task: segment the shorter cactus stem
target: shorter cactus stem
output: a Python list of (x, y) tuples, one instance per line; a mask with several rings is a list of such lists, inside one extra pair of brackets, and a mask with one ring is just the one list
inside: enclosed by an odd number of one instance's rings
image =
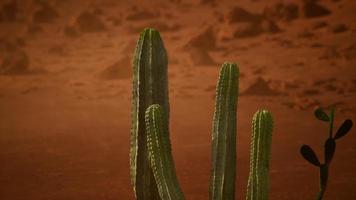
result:
[(166, 116), (163, 110), (160, 105), (154, 104), (147, 108), (145, 118), (146, 124), (147, 138), (147, 142), (150, 164), (157, 184), (159, 195), (162, 200), (184, 200), (184, 197), (179, 185), (175, 171), (174, 163), (171, 152), (171, 146), (169, 136)]
[(235, 198), (236, 161), (236, 131), (237, 105), (238, 83), (239, 69), (235, 63), (224, 63), (221, 69), (216, 91), (216, 95), (215, 110), (213, 119), (212, 142), (212, 172), (210, 181), (210, 200), (234, 200)]
[(273, 124), (272, 116), (269, 111), (265, 110), (261, 110), (256, 112), (253, 118), (252, 125), (253, 133), (251, 139), (251, 144), (250, 167), (250, 173), (248, 181), (247, 192), (246, 200), (268, 200), (269, 180), (269, 162), (270, 158), (271, 144)]

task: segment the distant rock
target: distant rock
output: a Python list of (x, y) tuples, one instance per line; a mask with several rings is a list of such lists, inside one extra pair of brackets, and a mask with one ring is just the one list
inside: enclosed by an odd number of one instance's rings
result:
[(314, 108), (319, 107), (320, 107), (321, 103), (319, 100), (312, 98), (306, 97), (303, 95), (301, 96), (299, 96), (295, 97), (294, 102), (294, 109), (301, 110), (305, 110)]
[(15, 50), (9, 51), (4, 54), (1, 55), (0, 58), (1, 63), (0, 68), (0, 74), (3, 75), (16, 75), (27, 74), (29, 71), (30, 61), (28, 56), (25, 51), (17, 48)]
[(240, 38), (253, 37), (261, 35), (263, 32), (263, 30), (260, 23), (240, 23), (233, 27), (234, 31), (233, 35), (235, 39), (236, 38)]
[(311, 38), (315, 36), (315, 34), (311, 31), (306, 29), (304, 30), (303, 30), (297, 34), (297, 37), (300, 38)]
[(40, 8), (34, 12), (32, 18), (33, 22), (38, 23), (47, 23), (51, 22), (57, 18), (59, 17), (59, 15), (55, 8), (51, 6), (48, 2), (43, 1), (43, 2), (40, 3)]
[(276, 91), (270, 87), (269, 83), (262, 78), (260, 77), (258, 77), (256, 81), (252, 84), (243, 92), (242, 91), (242, 95), (247, 95), (264, 96), (268, 96), (281, 95), (281, 93), (277, 91)]
[(63, 31), (65, 36), (73, 38), (76, 38), (80, 36), (80, 33), (77, 28), (73, 25), (67, 25), (65, 26)]
[(0, 23), (1, 21), (6, 22), (13, 22), (17, 20), (17, 15), (19, 10), (18, 7), (17, 1), (10, 1), (10, 2), (3, 4), (1, 9), (0, 12)]
[(336, 34), (338, 33), (342, 33), (348, 31), (348, 27), (344, 24), (337, 24), (331, 27), (331, 32)]
[(217, 40), (215, 31), (214, 30), (212, 26), (210, 26), (208, 27), (196, 35), (192, 37), (184, 47), (186, 49), (194, 48), (203, 49), (206, 51), (215, 50), (217, 47), (216, 40)]
[(265, 19), (262, 20), (257, 22), (249, 23), (241, 23), (235, 24), (225, 27), (219, 31), (219, 37), (222, 37), (222, 33), (226, 35), (225, 36), (228, 40), (232, 32), (232, 38), (244, 38), (255, 37), (265, 33), (267, 33), (271, 34), (280, 32), (281, 30), (277, 24), (273, 21)]
[(317, 3), (316, 1), (312, 0), (304, 0), (303, 9), (304, 16), (307, 18), (313, 18), (326, 16), (331, 14), (331, 11), (326, 8), (323, 6)]
[(103, 79), (108, 80), (123, 79), (127, 79), (131, 77), (132, 75), (132, 64), (131, 59), (129, 56), (125, 56), (115, 63), (109, 66), (102, 71), (99, 76)]
[(263, 17), (261, 15), (252, 13), (248, 11), (243, 8), (235, 6), (237, 7), (235, 7), (229, 11), (225, 19), (228, 23), (235, 23), (248, 22), (252, 22), (261, 21), (259, 20)]
[(268, 19), (265, 19), (261, 21), (260, 24), (262, 31), (266, 33), (276, 33), (281, 32), (281, 30), (277, 24), (273, 21)]
[(87, 33), (90, 32), (98, 32), (105, 31), (106, 29), (106, 27), (104, 23), (99, 16), (87, 11), (85, 11), (78, 16), (75, 22), (80, 31), (83, 32)]
[(132, 12), (128, 14), (126, 18), (128, 20), (134, 21), (145, 20), (152, 19), (156, 18), (160, 16), (160, 13), (158, 12), (152, 12), (145, 9), (140, 9), (136, 7), (134, 7), (128, 12)]
[(299, 8), (297, 4), (291, 3), (277, 3), (264, 9), (263, 16), (268, 19), (281, 20), (287, 21), (291, 21), (297, 19), (299, 16)]
[(74, 21), (69, 22), (63, 29), (64, 35), (68, 37), (75, 38), (79, 37), (82, 33), (90, 33), (101, 32), (107, 30), (105, 23), (104, 23), (100, 17), (92, 12), (86, 11), (84, 11), (75, 18)]
[(209, 52), (202, 49), (193, 48), (189, 50), (190, 58), (193, 66), (213, 66), (217, 65), (217, 64), (209, 54)]
[(300, 97), (298, 96), (294, 98), (292, 102), (282, 102), (281, 104), (288, 107), (292, 109), (299, 110), (305, 110), (312, 109), (318, 107), (320, 107), (321, 104), (320, 101), (317, 100), (312, 98)]
[(312, 25), (312, 28), (315, 30), (323, 28), (328, 26), (328, 23), (324, 21), (318, 21), (316, 22)]
[(219, 40), (226, 40), (238, 38), (242, 38), (255, 37), (260, 35), (264, 33), (276, 33), (281, 31), (278, 25), (275, 21), (275, 16), (272, 17), (272, 13), (274, 15), (276, 14), (269, 11), (271, 10), (265, 9), (264, 15), (260, 14), (252, 13), (240, 7), (234, 7), (228, 14), (225, 18), (225, 23), (219, 27), (218, 36)]

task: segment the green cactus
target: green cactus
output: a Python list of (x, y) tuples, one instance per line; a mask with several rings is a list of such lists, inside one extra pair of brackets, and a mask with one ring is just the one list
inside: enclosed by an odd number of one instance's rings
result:
[(215, 110), (213, 120), (212, 143), (212, 171), (210, 183), (210, 200), (234, 200), (235, 198), (236, 161), (236, 117), (238, 85), (238, 80), (239, 70), (236, 64), (230, 63), (224, 63), (222, 66), (216, 90), (216, 95)]
[(153, 173), (149, 163), (148, 157), (145, 122), (145, 110), (152, 104), (159, 104), (161, 105), (168, 123), (169, 115), (168, 85), (167, 78), (167, 57), (163, 42), (158, 31), (147, 27), (141, 34), (136, 47), (133, 63), (133, 82), (132, 105), (132, 123), (131, 136), (130, 159), (130, 166), (131, 180), (134, 190), (136, 199), (141, 200), (156, 200), (160, 199)]
[(147, 142), (148, 146), (149, 158), (154, 175), (157, 185), (160, 196), (162, 200), (183, 200), (184, 198), (183, 193), (182, 193), (176, 176), (174, 162), (171, 153), (171, 147), (167, 125), (165, 115), (160, 105), (155, 104), (146, 109), (146, 116)]
[(247, 193), (246, 200), (268, 200), (269, 180), (269, 165), (271, 146), (272, 133), (273, 125), (273, 121), (272, 116), (270, 112), (266, 110), (260, 110), (255, 113), (253, 119), (252, 123), (252, 127), (253, 133), (251, 139), (250, 167), (249, 179), (248, 180)]
[[(133, 73), (132, 121), (130, 155), (130, 167), (131, 179), (136, 199), (141, 200), (185, 200), (179, 185), (171, 152), (171, 146), (169, 138), (169, 112), (167, 66), (167, 54), (159, 34), (155, 29), (147, 28), (141, 34), (136, 47), (133, 63)], [(212, 173), (210, 181), (210, 200), (235, 200), (236, 160), (236, 126), (238, 83), (239, 70), (236, 64), (230, 63), (224, 63), (221, 69), (216, 91), (216, 99), (212, 135)], [(249, 196), (254, 197), (248, 199), (267, 199), (268, 175), (268, 165), (272, 126), (272, 118), (268, 111), (261, 111), (256, 114), (253, 121), (254, 129), (251, 163), (251, 173), (249, 181)], [(260, 198), (256, 197), (257, 192)]]

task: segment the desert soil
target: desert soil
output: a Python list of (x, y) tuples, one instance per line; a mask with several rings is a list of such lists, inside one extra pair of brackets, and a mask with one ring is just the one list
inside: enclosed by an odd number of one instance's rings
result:
[[(55, 0), (51, 1), (31, 0), (1, 0), (0, 5), (0, 200), (7, 200), (127, 200), (134, 199), (129, 174), (129, 149), (132, 70), (131, 61), (134, 48), (140, 32), (146, 27), (154, 27), (160, 31), (169, 55), (169, 84), (171, 116), (170, 122), (172, 148), (179, 180), (187, 200), (208, 200), (210, 168), (211, 130), (216, 82), (221, 64), (226, 61), (236, 62), (240, 68), (240, 81), (238, 107), (237, 172), (236, 199), (244, 199), (248, 175), (251, 120), (254, 112), (263, 107), (273, 112), (274, 126), (270, 174), (270, 200), (297, 200), (314, 199), (318, 188), (318, 170), (306, 162), (299, 154), (301, 144), (310, 144), (322, 159), (323, 142), (327, 136), (328, 125), (313, 118), (313, 110), (319, 106), (326, 108), (336, 106), (336, 128), (347, 118), (356, 120), (356, 0), (286, 1), (234, 0), (174, 0), (140, 1), (90, 0)], [(354, 128), (346, 137), (338, 141), (335, 157), (331, 166), (330, 178), (325, 200), (356, 200), (356, 133)]]

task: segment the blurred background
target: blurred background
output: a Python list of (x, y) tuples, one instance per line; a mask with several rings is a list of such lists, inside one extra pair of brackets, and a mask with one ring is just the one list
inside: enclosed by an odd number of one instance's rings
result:
[[(129, 149), (132, 70), (131, 59), (140, 32), (146, 27), (154, 27), (160, 31), (169, 55), (169, 85), (171, 112), (170, 127), (173, 152), (179, 181), (188, 200), (208, 200), (210, 168), (210, 147), (215, 88), (220, 66), (225, 61), (237, 62), (240, 68), (240, 80), (238, 110), (237, 162), (237, 199), (244, 199), (247, 183), (251, 121), (254, 112), (261, 107), (272, 111), (275, 123), (270, 171), (270, 200), (297, 200), (314, 199), (318, 190), (318, 171), (299, 156), (299, 149), (302, 144), (310, 144), (321, 159), (323, 144), (328, 132), (328, 125), (313, 118), (313, 110), (320, 105), (325, 108), (336, 107), (336, 129), (346, 117), (355, 120), (356, 100), (356, 0), (268, 0), (219, 0), (141, 0), (0, 0), (0, 200), (109, 200), (134, 199), (129, 176)], [(355, 187), (356, 179), (356, 133), (354, 128), (345, 139), (338, 141), (336, 154), (330, 169), (330, 179), (325, 199), (341, 200), (356, 199)]]

